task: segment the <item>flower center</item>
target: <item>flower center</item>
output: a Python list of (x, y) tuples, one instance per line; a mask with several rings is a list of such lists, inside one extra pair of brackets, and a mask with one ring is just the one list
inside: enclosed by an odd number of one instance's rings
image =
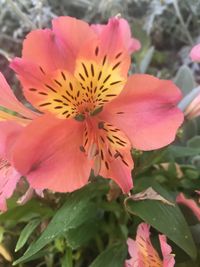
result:
[(87, 60), (79, 58), (76, 63), (74, 75), (65, 70), (58, 70), (55, 72), (47, 75), (44, 70), (40, 67), (43, 83), (39, 87), (29, 88), (29, 92), (34, 94), (35, 101), (38, 109), (44, 112), (51, 112), (61, 119), (70, 118), (79, 118), (80, 116), (84, 117), (90, 115), (94, 116), (100, 112), (103, 106), (117, 96), (121, 91), (127, 79), (121, 74), (120, 68), (122, 64), (122, 59), (123, 53), (118, 53), (112, 61), (111, 61), (107, 55), (103, 56), (102, 58), (98, 58), (97, 47), (95, 50), (95, 56), (94, 60)]

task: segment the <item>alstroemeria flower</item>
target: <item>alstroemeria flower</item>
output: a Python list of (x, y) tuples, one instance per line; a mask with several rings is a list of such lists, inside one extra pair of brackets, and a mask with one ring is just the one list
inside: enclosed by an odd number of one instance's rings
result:
[[(13, 93), (6, 81), (3, 75), (0, 72), (0, 90), (1, 94), (0, 101), (0, 105), (2, 105), (9, 110), (15, 112), (15, 113), (8, 113), (2, 110), (0, 112), (0, 174), (0, 211), (5, 211), (7, 208), (6, 199), (10, 198), (14, 191), (21, 176), (21, 175), (14, 167), (12, 163), (12, 149), (14, 144), (17, 139), (23, 128), (22, 124), (23, 125), (27, 125), (31, 120), (37, 116), (35, 113), (28, 109), (19, 102)], [(13, 115), (17, 112), (18, 116)]]
[(131, 239), (129, 238), (127, 242), (128, 246), (128, 250), (131, 257), (131, 259), (125, 261), (125, 267), (173, 267), (175, 263), (174, 256), (171, 252), (172, 251), (171, 247), (167, 244), (166, 236), (164, 235), (159, 235), (160, 247), (161, 247), (162, 255), (162, 260), (160, 257), (158, 253), (153, 246), (150, 239), (150, 233), (149, 229), (150, 227), (147, 223), (142, 223), (138, 226), (136, 240)]
[(192, 49), (190, 53), (190, 58), (191, 56), (192, 61), (200, 62), (200, 44), (196, 44), (198, 45), (195, 45)]
[(131, 171), (134, 166), (130, 152), (132, 146), (138, 149), (147, 150), (157, 149), (167, 145), (174, 140), (177, 129), (181, 124), (183, 119), (183, 114), (176, 106), (181, 97), (179, 89), (170, 81), (161, 80), (149, 75), (133, 75), (127, 78), (128, 71), (130, 64), (130, 43), (133, 47), (134, 41), (131, 37), (128, 25), (124, 19), (116, 18), (111, 18), (108, 23), (99, 30), (94, 30), (95, 26), (90, 26), (85, 22), (69, 17), (61, 17), (53, 20), (53, 29), (40, 30), (32, 31), (26, 38), (23, 45), (22, 58), (15, 58), (10, 66), (16, 71), (22, 84), (24, 95), (31, 104), (41, 112), (41, 116), (28, 125), (18, 139), (15, 145), (13, 161), (18, 171), (26, 176), (32, 187), (40, 189), (48, 188), (54, 191), (69, 192), (78, 189), (87, 183), (91, 167), (96, 175), (100, 174), (106, 178), (111, 178), (122, 188), (123, 192), (128, 192), (132, 187)]
[(176, 201), (177, 203), (185, 206), (189, 208), (194, 214), (199, 221), (200, 221), (200, 208), (197, 204), (193, 199), (190, 199), (186, 198), (184, 194), (182, 193), (181, 193), (177, 196)]

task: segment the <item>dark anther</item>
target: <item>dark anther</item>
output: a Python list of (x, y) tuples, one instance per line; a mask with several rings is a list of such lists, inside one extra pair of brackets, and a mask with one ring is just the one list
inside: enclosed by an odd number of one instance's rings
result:
[(98, 123), (98, 128), (100, 129), (104, 129), (104, 122), (102, 121)]
[(82, 114), (78, 114), (75, 116), (75, 120), (80, 121), (80, 122), (85, 120), (85, 116)]
[(80, 150), (81, 152), (85, 152), (85, 148), (82, 146), (80, 146)]

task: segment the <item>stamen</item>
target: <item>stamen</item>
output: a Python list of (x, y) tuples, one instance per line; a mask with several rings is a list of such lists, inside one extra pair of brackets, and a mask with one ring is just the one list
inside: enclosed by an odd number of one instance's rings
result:
[(98, 176), (99, 173), (101, 168), (101, 159), (99, 155), (98, 154), (95, 158), (93, 170), (94, 170), (94, 175), (97, 176)]

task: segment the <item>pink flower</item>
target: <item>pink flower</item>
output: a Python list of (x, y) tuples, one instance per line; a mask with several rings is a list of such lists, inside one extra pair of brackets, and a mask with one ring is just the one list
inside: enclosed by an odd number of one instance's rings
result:
[(36, 114), (30, 110), (29, 110), (24, 106), (17, 100), (2, 74), (0, 72), (0, 84), (1, 92), (0, 105), (4, 105), (4, 107), (10, 110), (14, 111), (18, 113), (18, 115), (22, 114), (28, 118), (26, 118), (14, 115), (11, 113), (7, 113), (3, 111), (0, 111), (0, 121), (1, 119), (0, 126), (0, 211), (6, 211), (7, 207), (6, 203), (6, 199), (11, 197), (16, 187), (21, 175), (14, 167), (12, 163), (12, 152), (13, 146), (18, 137), (23, 129), (23, 125), (27, 125), (30, 121), (30, 119), (35, 118)]
[(200, 221), (200, 208), (197, 204), (193, 199), (188, 199), (183, 195), (185, 194), (181, 193), (177, 196), (176, 201), (179, 204), (181, 204), (188, 207), (190, 209), (191, 209), (194, 214), (199, 221)]
[(147, 223), (142, 223), (138, 226), (136, 240), (131, 239), (129, 238), (127, 242), (128, 246), (128, 250), (131, 257), (131, 259), (125, 261), (125, 267), (148, 267), (146, 266), (153, 267), (173, 267), (175, 263), (174, 256), (171, 252), (172, 251), (170, 246), (168, 245), (166, 240), (166, 236), (162, 235), (159, 235), (159, 239), (163, 258), (162, 260), (153, 246), (152, 246), (150, 238), (150, 233), (149, 229), (150, 227)]
[(126, 194), (133, 186), (131, 174), (133, 163), (130, 151), (132, 147), (143, 150), (157, 149), (167, 145), (173, 141), (177, 130), (183, 120), (183, 114), (176, 106), (181, 97), (179, 89), (170, 81), (161, 80), (149, 75), (133, 75), (127, 78), (128, 71), (130, 64), (130, 52), (135, 50), (134, 46), (135, 40), (131, 38), (129, 26), (124, 19), (116, 18), (111, 18), (106, 26), (90, 26), (85, 22), (69, 17), (61, 17), (53, 20), (53, 29), (40, 30), (32, 31), (26, 38), (23, 45), (22, 58), (15, 58), (10, 65), (16, 72), (22, 84), (25, 96), (30, 103), (40, 111), (41, 115), (28, 125), (14, 144), (13, 161), (17, 170), (26, 177), (33, 188), (42, 189), (46, 188), (61, 192), (70, 192), (83, 186), (87, 183), (91, 168), (98, 175), (113, 179), (122, 189)]
[(196, 44), (198, 45), (195, 45), (192, 49), (190, 53), (190, 58), (191, 56), (192, 61), (196, 61), (199, 62), (200, 60), (200, 44)]

